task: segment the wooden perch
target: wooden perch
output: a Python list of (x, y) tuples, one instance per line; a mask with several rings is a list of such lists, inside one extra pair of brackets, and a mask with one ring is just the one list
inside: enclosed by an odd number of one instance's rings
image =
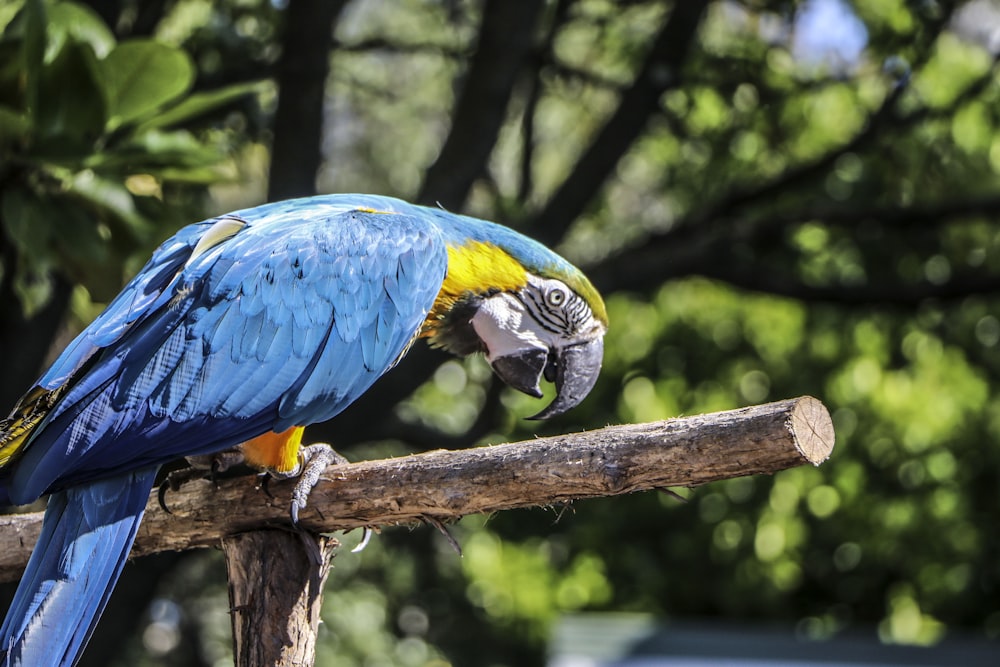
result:
[[(470, 514), (485, 513), (520, 507), (551, 505), (576, 499), (615, 495), (659, 488), (696, 486), (720, 479), (764, 473), (768, 474), (807, 463), (817, 465), (830, 456), (834, 443), (833, 426), (826, 408), (815, 398), (803, 397), (762, 405), (653, 423), (614, 426), (592, 431), (457, 451), (440, 450), (410, 456), (329, 467), (310, 497), (300, 523), (311, 531), (324, 532), (361, 527), (448, 521)], [(295, 481), (272, 482), (269, 496), (249, 477), (221, 480), (217, 486), (199, 479), (165, 495), (171, 515), (159, 508), (155, 493), (151, 498), (132, 555), (219, 545), (224, 536), (289, 525), (289, 496)], [(18, 579), (39, 532), (42, 513), (0, 516), (0, 581)]]
[[(309, 499), (309, 506), (300, 515), (300, 524), (312, 533), (289, 531), (289, 498), (295, 480), (273, 483), (267, 493), (247, 476), (213, 483), (198, 479), (165, 496), (172, 513), (161, 510), (156, 493), (151, 497), (131, 555), (221, 545), (228, 569), (236, 667), (301, 667), (313, 665), (323, 586), (337, 542), (313, 533), (425, 521), (437, 526), (465, 515), (520, 507), (557, 504), (580, 498), (616, 495), (650, 489), (698, 485), (721, 479), (777, 471), (806, 463), (817, 465), (830, 456), (834, 442), (833, 426), (826, 408), (814, 398), (804, 397), (770, 404), (655, 423), (618, 426), (587, 432), (459, 451), (437, 451), (399, 458), (328, 467)], [(0, 520), (0, 580), (17, 579), (39, 534), (42, 513), (7, 515)]]

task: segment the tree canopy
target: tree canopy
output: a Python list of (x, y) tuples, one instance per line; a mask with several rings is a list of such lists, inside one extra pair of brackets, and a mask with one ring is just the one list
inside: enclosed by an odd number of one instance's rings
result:
[[(551, 624), (563, 613), (587, 610), (643, 612), (662, 619), (699, 618), (775, 623), (815, 640), (857, 630), (890, 642), (924, 645), (955, 635), (1000, 636), (1000, 353), (1000, 137), (999, 12), (994, 2), (605, 0), (350, 0), (89, 0), (19, 0), (0, 6), (0, 348), (8, 365), (0, 394), (8, 406), (34, 381), (49, 351), (94, 315), (155, 244), (185, 222), (267, 199), (327, 192), (376, 192), (498, 220), (552, 245), (586, 271), (607, 298), (611, 323), (602, 378), (584, 405), (548, 425), (525, 421), (532, 400), (501, 388), (480, 358), (462, 362), (419, 348), (347, 413), (306, 433), (357, 459), (443, 447), (464, 447), (618, 423), (645, 421), (811, 394), (831, 407), (839, 440), (832, 459), (820, 468), (729, 481), (686, 492), (688, 503), (654, 493), (464, 520), (452, 529), (465, 554), (461, 559), (434, 530), (386, 531), (362, 553), (337, 556), (327, 597), (318, 665), (541, 665)], [(214, 664), (227, 658), (229, 632), (224, 572), (216, 554), (195, 553), (144, 559), (130, 565), (86, 656), (93, 664)]]

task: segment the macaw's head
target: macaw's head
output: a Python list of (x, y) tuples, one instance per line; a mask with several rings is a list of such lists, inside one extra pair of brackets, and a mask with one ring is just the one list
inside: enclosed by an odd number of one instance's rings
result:
[(579, 404), (593, 388), (602, 366), (603, 340), (608, 321), (603, 301), (586, 277), (568, 262), (539, 244), (509, 230), (491, 225), (488, 237), (449, 246), (448, 273), (424, 330), (431, 343), (461, 355), (482, 351), (495, 372), (507, 385), (539, 399), (543, 394), (540, 384), (542, 378), (555, 384), (556, 398), (532, 419), (546, 419), (560, 414)]

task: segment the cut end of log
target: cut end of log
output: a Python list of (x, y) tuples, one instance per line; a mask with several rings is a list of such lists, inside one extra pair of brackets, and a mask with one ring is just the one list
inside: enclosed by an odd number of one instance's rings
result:
[(788, 427), (793, 437), (796, 448), (804, 458), (814, 465), (819, 465), (831, 455), (835, 440), (834, 428), (830, 414), (822, 402), (810, 396), (805, 396), (796, 400), (795, 405), (791, 412)]

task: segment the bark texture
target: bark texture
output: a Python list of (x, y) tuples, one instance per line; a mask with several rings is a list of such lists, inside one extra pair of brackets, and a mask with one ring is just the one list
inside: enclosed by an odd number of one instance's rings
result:
[(338, 542), (332, 538), (285, 530), (272, 530), (255, 531), (224, 537), (222, 543), (227, 566), (236, 667), (296, 667), (313, 665), (323, 589)]
[[(807, 463), (817, 465), (828, 457), (834, 445), (834, 430), (827, 409), (815, 398), (803, 397), (768, 404), (653, 423), (614, 426), (592, 431), (458, 451), (441, 450), (397, 458), (328, 467), (300, 517), (302, 527), (314, 532), (453, 520), (465, 515), (522, 507), (552, 505), (588, 497), (609, 496), (665, 487), (691, 487), (726, 478), (773, 472)], [(258, 487), (255, 477), (222, 480), (218, 486), (198, 479), (165, 496), (172, 513), (163, 512), (153, 494), (132, 555), (219, 545), (221, 538), (249, 531), (289, 526), (289, 498), (295, 480), (272, 483), (268, 493)], [(0, 516), (0, 580), (15, 580), (23, 569), (39, 531), (42, 513)]]

